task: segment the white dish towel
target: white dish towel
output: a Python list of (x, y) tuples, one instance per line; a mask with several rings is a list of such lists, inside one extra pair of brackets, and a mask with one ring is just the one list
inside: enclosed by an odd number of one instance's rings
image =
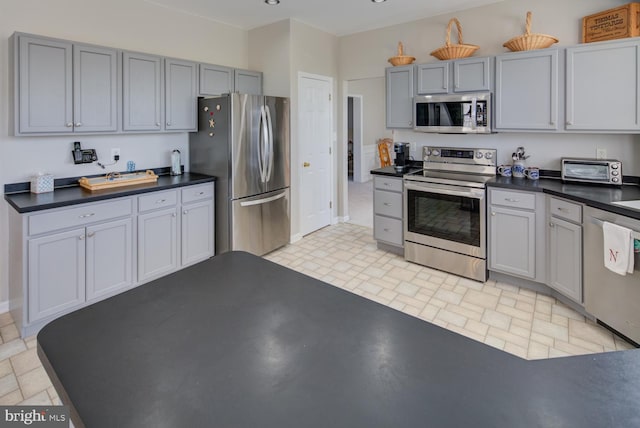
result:
[(604, 266), (613, 272), (623, 276), (628, 273), (632, 274), (634, 270), (634, 242), (632, 230), (609, 222), (603, 222), (604, 251)]

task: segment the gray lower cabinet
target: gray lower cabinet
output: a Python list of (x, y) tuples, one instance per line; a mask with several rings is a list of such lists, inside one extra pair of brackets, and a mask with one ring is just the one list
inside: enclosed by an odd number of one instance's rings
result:
[(208, 64), (199, 64), (199, 96), (216, 96), (228, 93), (234, 92), (234, 68)]
[(197, 131), (197, 64), (191, 62), (167, 58), (165, 61), (165, 130), (170, 131)]
[[(566, 48), (566, 130), (587, 131), (636, 132), (640, 131), (640, 70), (640, 42), (637, 38), (585, 44)], [(600, 109), (593, 106), (596, 99)]]
[(374, 176), (374, 238), (381, 243), (397, 247), (401, 249), (404, 245), (403, 232), (403, 182), (401, 178), (396, 178), (384, 176)]
[(248, 70), (234, 69), (234, 91), (239, 93), (255, 95), (263, 95), (262, 78), (262, 72), (257, 72)]
[(79, 44), (53, 39), (34, 37), (18, 33), (14, 35), (15, 91), (15, 112), (14, 135), (103, 132), (114, 132), (118, 130), (117, 105), (117, 51), (112, 49)]
[(386, 68), (386, 128), (413, 128), (413, 110), (414, 76), (414, 65), (402, 66)]
[(558, 80), (559, 74), (557, 49), (538, 50), (505, 54), (496, 56), (495, 125), (495, 130), (558, 130)]
[(539, 282), (545, 282), (546, 277), (545, 264), (545, 243), (544, 234), (537, 234), (535, 230), (543, 230), (544, 216), (537, 215), (536, 211), (544, 208), (544, 197), (541, 193), (527, 192), (489, 188), (489, 214), (488, 218), (489, 240), (488, 246), (489, 270), (517, 276)]
[(581, 305), (583, 301), (582, 278), (582, 205), (553, 197), (548, 197), (548, 223), (547, 228), (549, 251), (548, 267), (549, 271), (548, 280), (548, 285)]
[(161, 116), (162, 108), (161, 94), (162, 90), (161, 80), (162, 74), (162, 58), (158, 56), (128, 52), (123, 52), (123, 131), (160, 131), (162, 127), (162, 120)]
[(23, 337), (34, 334), (49, 321), (68, 312), (98, 301), (214, 255), (214, 183), (206, 183), (111, 200), (22, 214), (9, 210), (9, 293), (10, 311)]

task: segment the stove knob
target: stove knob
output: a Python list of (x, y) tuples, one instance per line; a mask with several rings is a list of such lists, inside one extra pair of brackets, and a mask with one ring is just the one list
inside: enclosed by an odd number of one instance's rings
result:
[(481, 159), (483, 157), (483, 153), (481, 152), (477, 152), (476, 154), (476, 158)]
[(486, 159), (491, 159), (493, 158), (493, 154), (490, 152), (488, 152), (484, 155)]
[(618, 177), (614, 177), (610, 180), (612, 180), (612, 182), (616, 183), (620, 180), (619, 179)]
[(440, 156), (440, 154), (439, 150), (435, 149), (431, 151), (431, 153), (432, 155), (438, 157), (436, 156)]
[(432, 153), (433, 152), (429, 149), (426, 149), (425, 147), (424, 155), (426, 156), (430, 156)]

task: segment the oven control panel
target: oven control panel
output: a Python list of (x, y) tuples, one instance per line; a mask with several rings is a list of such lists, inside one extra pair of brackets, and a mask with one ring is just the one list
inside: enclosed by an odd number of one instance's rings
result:
[(426, 169), (431, 162), (467, 165), (475, 165), (489, 167), (496, 167), (496, 149), (464, 148), (438, 147), (429, 147), (425, 146), (423, 149), (423, 162)]

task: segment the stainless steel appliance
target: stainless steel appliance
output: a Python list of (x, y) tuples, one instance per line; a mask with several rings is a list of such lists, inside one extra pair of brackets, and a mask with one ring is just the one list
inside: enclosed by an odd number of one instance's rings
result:
[(487, 281), (486, 246), (486, 182), (495, 176), (496, 164), (496, 149), (475, 149), (423, 147), (423, 170), (404, 176), (404, 250), (406, 260), (480, 281)]
[(414, 97), (414, 127), (415, 131), (442, 133), (490, 133), (492, 116), (491, 93), (487, 92), (443, 95), (427, 95)]
[(634, 273), (623, 276), (612, 272), (604, 266), (603, 230), (602, 225), (604, 221), (610, 222), (634, 230), (634, 239), (640, 239), (640, 221), (617, 214), (590, 207), (585, 207), (584, 230), (584, 301), (586, 311), (593, 315), (602, 323), (610, 327), (640, 345), (640, 254), (636, 253), (634, 263), (635, 268)]
[(410, 161), (410, 143), (406, 143), (396, 142), (394, 145), (395, 158), (394, 163), (394, 167), (397, 172), (403, 172), (407, 171)]
[(561, 176), (563, 181), (573, 181), (617, 185), (622, 185), (622, 164), (619, 160), (575, 158), (562, 158), (561, 163)]
[(220, 253), (232, 250), (242, 250), (258, 255), (263, 255), (288, 243), (290, 238), (290, 107), (288, 98), (268, 97), (234, 93), (218, 97), (198, 100), (199, 130), (191, 135), (189, 144), (190, 162), (190, 171), (217, 176), (215, 218), (216, 253)]

